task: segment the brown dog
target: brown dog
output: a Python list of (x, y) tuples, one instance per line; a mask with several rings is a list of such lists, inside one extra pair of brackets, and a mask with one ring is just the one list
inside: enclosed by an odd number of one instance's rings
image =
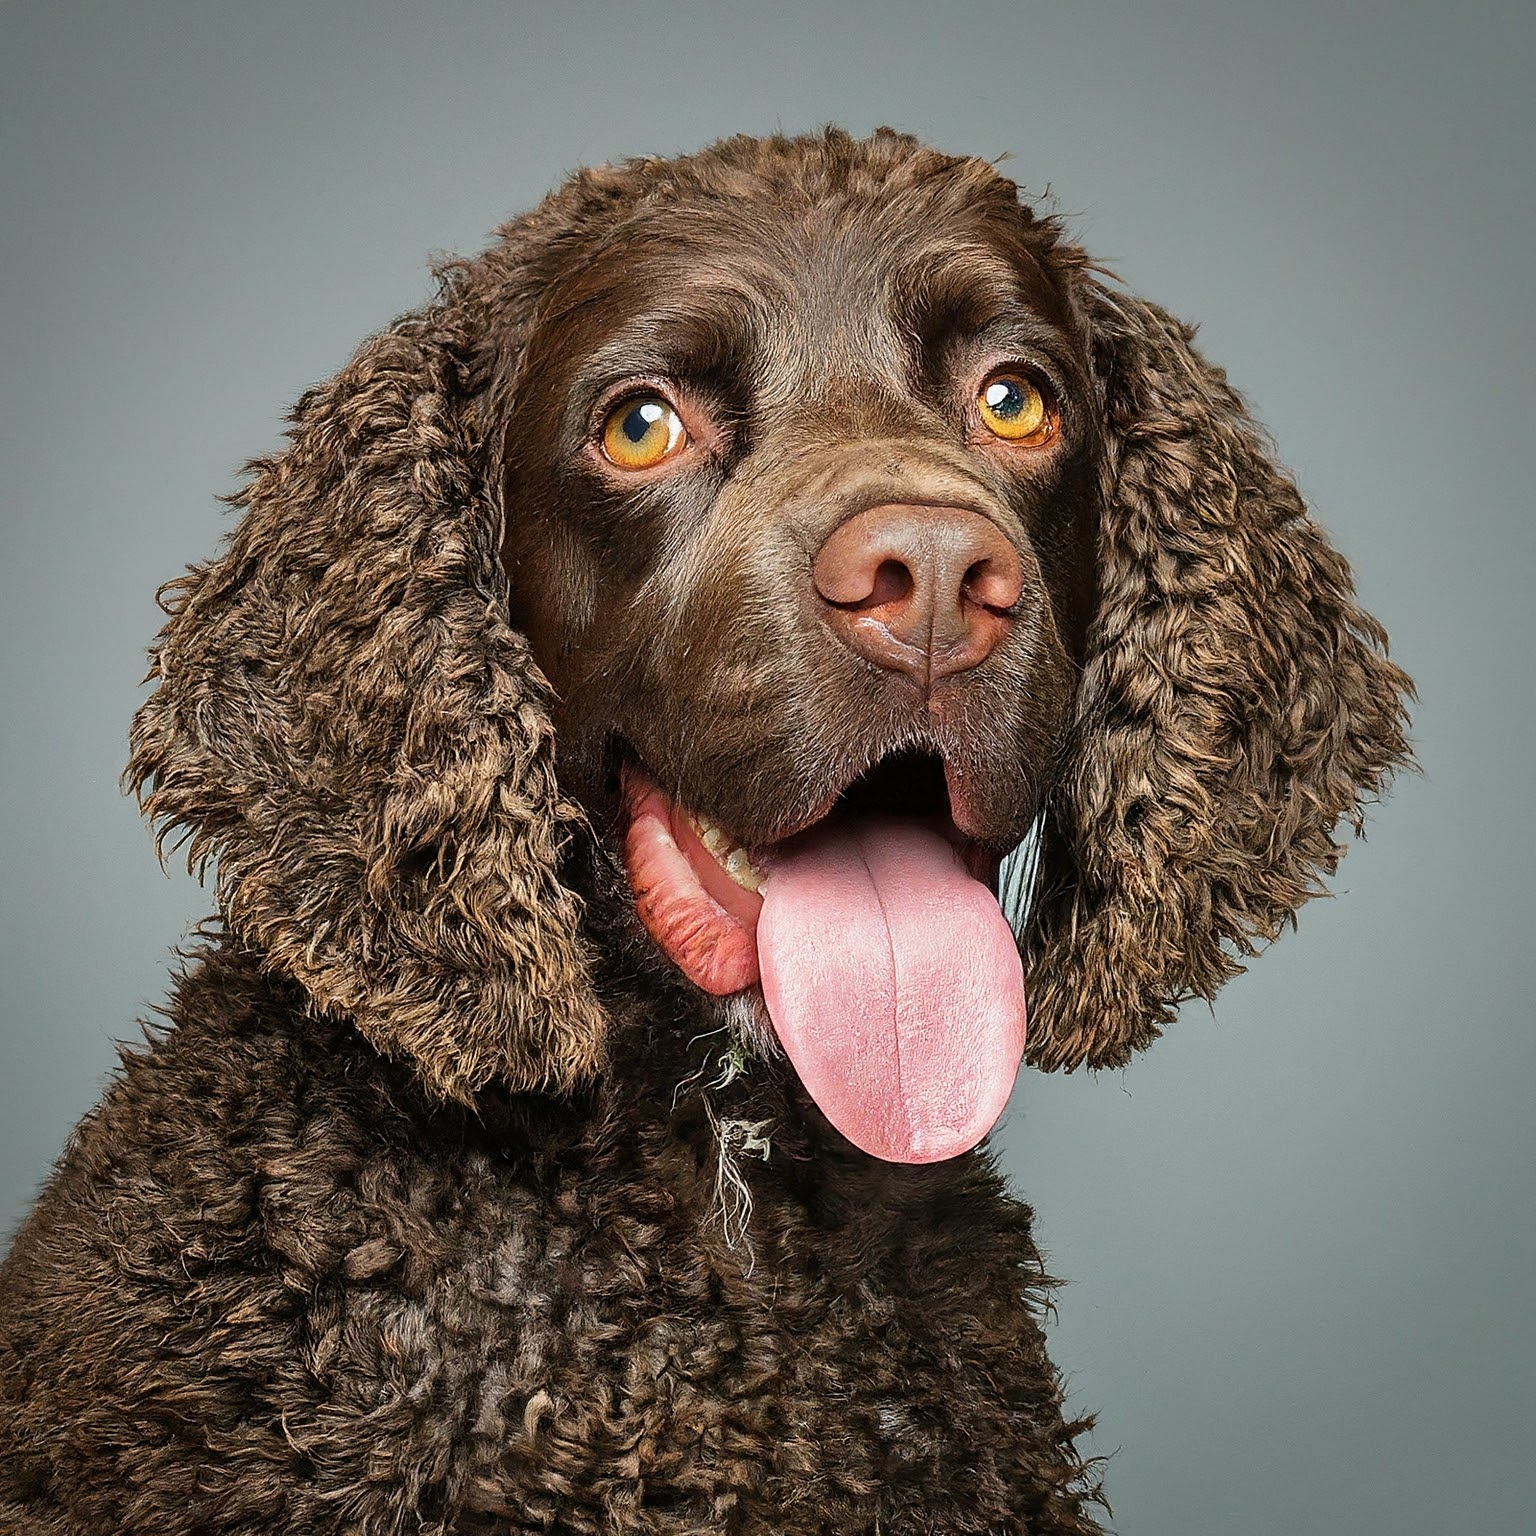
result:
[[(883, 132), (866, 141), (731, 140), (694, 157), (581, 173), (475, 260), (447, 266), (438, 302), (375, 338), (296, 409), (290, 447), (254, 468), (228, 550), (175, 586), (131, 765), (149, 813), (217, 867), (221, 922), (179, 982), (171, 1016), (82, 1126), (0, 1277), (0, 1528), (41, 1533), (1090, 1532), (1092, 1497), (1037, 1323), (1046, 1285), (1028, 1223), (976, 1145), (1002, 1108), (1022, 1052), (1042, 1067), (1119, 1063), (1287, 922), (1341, 855), (1333, 836), (1404, 757), (1402, 673), (1237, 397), (1167, 314), (1116, 291), (990, 167)], [(995, 897), (1002, 857), (1028, 837), (1036, 857), (1012, 868), (1008, 916)]]

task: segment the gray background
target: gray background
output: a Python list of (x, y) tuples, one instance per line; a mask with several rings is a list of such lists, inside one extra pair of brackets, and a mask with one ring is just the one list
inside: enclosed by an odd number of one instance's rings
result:
[(160, 581), (213, 550), (241, 460), (275, 443), (281, 409), (371, 330), (428, 296), (427, 253), (469, 249), (580, 162), (695, 147), (727, 131), (896, 124), (952, 150), (999, 156), (1133, 286), (1190, 317), (1269, 426), (1421, 689), (1415, 735), (1424, 773), (1403, 780), (1301, 929), (1123, 1074), (1022, 1079), (999, 1142), (1065, 1289), (1052, 1341), (1076, 1410), (1094, 1410), (1118, 1529), (1131, 1534), (1529, 1530), (1533, 1455), (1533, 1056), (1531, 973), (1533, 538), (1528, 472), (1533, 401), (1531, 7), (1207, 4), (777, 5), (84, 5), (0, 3), (4, 664), (0, 1223), (10, 1229), (113, 1062), (112, 1045), (161, 999), (171, 947), (208, 903), (186, 876), (163, 877), (117, 783)]

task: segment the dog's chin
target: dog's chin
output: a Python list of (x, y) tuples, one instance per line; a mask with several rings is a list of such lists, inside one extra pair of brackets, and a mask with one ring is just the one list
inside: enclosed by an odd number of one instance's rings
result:
[(995, 894), (1001, 850), (973, 831), (976, 819), (952, 792), (956, 778), (936, 754), (903, 752), (889, 756), (774, 840), (743, 848), (711, 819), (671, 798), (632, 756), (622, 763), (626, 866), (638, 915), (657, 944), (696, 987), (721, 999), (761, 991), (771, 1029), (810, 1094), (837, 1129), (864, 1152), (895, 1162), (931, 1162), (956, 1156), (977, 1144), (1003, 1111), (1024, 1050), (1025, 1010), (1020, 956)]

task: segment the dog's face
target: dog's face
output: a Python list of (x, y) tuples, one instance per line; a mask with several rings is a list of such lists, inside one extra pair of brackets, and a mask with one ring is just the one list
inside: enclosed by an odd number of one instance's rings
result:
[[(890, 1157), (948, 1157), (987, 1130), (1006, 1097), (1024, 1042), (1017, 955), (991, 894), (1001, 858), (1032, 826), (1059, 757), (1092, 615), (1103, 437), (1083, 320), (1071, 300), (1075, 265), (995, 177), (957, 200), (953, 184), (786, 200), (681, 197), (641, 211), (546, 288), (516, 364), (502, 442), (502, 491), (513, 615), (553, 687), (560, 774), (599, 830), (621, 839), (640, 913), (657, 944), (702, 990), (721, 995), (764, 984), (774, 1025), (818, 1099), (862, 1146)], [(813, 954), (807, 910), (838, 933), (839, 960)], [(922, 970), (963, 972), (989, 944), (997, 964), (962, 984)], [(860, 1018), (857, 1033), (816, 1004), (829, 991)], [(990, 1018), (987, 1043), (968, 1036), (978, 1008)], [(774, 899), (796, 871), (794, 913)]]
[[(1024, 1047), (1039, 1065), (1117, 1064), (1286, 925), (1343, 853), (1333, 836), (1405, 756), (1402, 673), (1240, 399), (1163, 310), (1115, 290), (991, 168), (883, 131), (862, 142), (833, 131), (811, 139), (729, 140), (697, 155), (580, 173), (475, 260), (449, 264), (438, 302), (379, 335), (296, 408), (290, 447), (256, 466), (229, 549), (178, 584), (134, 737), (133, 778), (161, 826), (186, 828), (193, 859), (217, 858), (222, 913), (237, 938), (384, 1049), (411, 1056), (434, 1092), (468, 1099), (484, 1083), (564, 1088), (602, 1072), (610, 1019), (593, 985), (589, 891), (570, 888), (572, 839), (605, 839), (658, 953), (703, 994), (761, 989), (778, 1035), (812, 1093), (855, 1140), (887, 1156), (945, 1156), (985, 1130)], [(1017, 947), (990, 889), (999, 857), (1039, 819), (1040, 853), (1026, 928)]]
[(1099, 415), (1082, 326), (1046, 239), (999, 182), (990, 201), (843, 199), (759, 208), (669, 205), (630, 219), (624, 235), (551, 286), (523, 354), (505, 433), (506, 558), (516, 616), (553, 688), (566, 785), (596, 805), (614, 749), (744, 847), (764, 847), (813, 822), (855, 778), (903, 747), (941, 763), (959, 832), (996, 852), (1016, 844), (1033, 818), (1083, 655), (1094, 590)]

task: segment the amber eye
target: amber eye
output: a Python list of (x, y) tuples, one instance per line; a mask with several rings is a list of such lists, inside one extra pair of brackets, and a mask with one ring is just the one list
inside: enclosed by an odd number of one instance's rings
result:
[(688, 444), (687, 433), (677, 412), (665, 398), (653, 393), (627, 397), (613, 407), (605, 418), (601, 440), (604, 456), (617, 467), (628, 470), (649, 469), (663, 462)]
[(991, 434), (1009, 443), (1027, 446), (1039, 446), (1050, 440), (1056, 429), (1056, 420), (1043, 390), (1023, 374), (1016, 371), (1002, 371), (989, 376), (978, 391), (976, 402), (982, 423)]

